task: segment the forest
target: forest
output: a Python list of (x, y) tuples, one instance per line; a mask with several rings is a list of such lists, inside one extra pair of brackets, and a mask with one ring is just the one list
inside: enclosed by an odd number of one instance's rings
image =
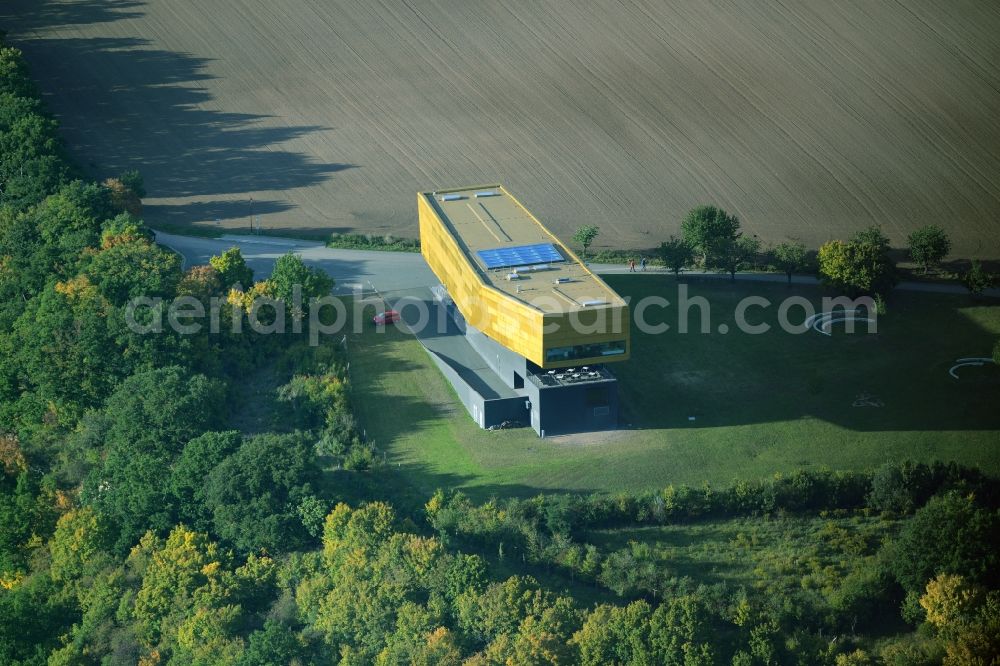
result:
[[(890, 464), (864, 472), (808, 471), (765, 479), (739, 479), (724, 488), (673, 486), (648, 494), (544, 495), (479, 503), (446, 488), (414, 504), (380, 483), (380, 455), (353, 414), (351, 386), (342, 352), (333, 342), (311, 347), (303, 334), (260, 335), (247, 326), (240, 331), (139, 334), (127, 323), (127, 305), (134, 297), (224, 299), (227, 317), (246, 317), (248, 299), (262, 294), (285, 300), (297, 283), (308, 295), (328, 294), (333, 281), (287, 254), (267, 280), (256, 281), (237, 249), (186, 269), (141, 220), (142, 176), (131, 171), (93, 183), (70, 161), (18, 50), (3, 45), (0, 56), (0, 663), (5, 664), (733, 664), (990, 664), (1000, 655), (1000, 482), (974, 469), (953, 464)], [(247, 419), (244, 384), (260, 366), (274, 371), (280, 414)], [(709, 570), (691, 564), (682, 545), (709, 531), (722, 536), (704, 546), (719, 563)]]

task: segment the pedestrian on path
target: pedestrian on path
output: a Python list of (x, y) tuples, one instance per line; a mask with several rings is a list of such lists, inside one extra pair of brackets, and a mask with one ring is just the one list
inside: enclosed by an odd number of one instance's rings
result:
[(636, 272), (635, 269), (635, 262), (634, 258), (630, 258), (628, 263), (629, 267), (629, 272)]
[(643, 256), (640, 261), (640, 263), (641, 271), (645, 272), (646, 270), (647, 261), (645, 257)]

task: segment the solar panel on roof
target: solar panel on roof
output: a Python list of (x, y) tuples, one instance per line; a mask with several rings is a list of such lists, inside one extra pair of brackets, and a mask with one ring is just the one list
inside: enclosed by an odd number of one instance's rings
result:
[(515, 247), (481, 250), (476, 253), (483, 262), (487, 269), (502, 268), (566, 261), (552, 243), (542, 243)]

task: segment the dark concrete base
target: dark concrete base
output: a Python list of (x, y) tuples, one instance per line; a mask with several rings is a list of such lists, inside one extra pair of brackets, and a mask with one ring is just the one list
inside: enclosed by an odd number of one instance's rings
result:
[(422, 327), (408, 315), (408, 311), (416, 312), (418, 308), (408, 308), (401, 301), (394, 304), (453, 388), (475, 422), (482, 428), (490, 428), (512, 420), (530, 426), (541, 436), (612, 429), (618, 426), (618, 400), (617, 381), (611, 373), (601, 366), (547, 372), (507, 349), (467, 323), (451, 301), (443, 287), (437, 286), (424, 296), (407, 298), (421, 301), (431, 314), (430, 321)]

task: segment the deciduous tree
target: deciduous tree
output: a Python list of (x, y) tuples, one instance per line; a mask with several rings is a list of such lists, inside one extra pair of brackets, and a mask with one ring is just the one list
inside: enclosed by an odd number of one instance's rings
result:
[(976, 597), (982, 592), (967, 585), (962, 576), (951, 574), (939, 574), (929, 581), (926, 586), (926, 592), (919, 598), (919, 603), (926, 613), (926, 619), (940, 631), (947, 632), (956, 628), (976, 602)]
[[(73, 509), (62, 515), (57, 522), (55, 531), (48, 545), (51, 558), (50, 572), (53, 580), (70, 586), (75, 590), (102, 567), (110, 563), (111, 559), (108, 551), (112, 541), (105, 519), (90, 507), (83, 507), (78, 509)], [(76, 596), (81, 596), (78, 590)]]
[(295, 663), (305, 651), (305, 645), (295, 632), (288, 627), (272, 619), (268, 619), (264, 624), (263, 628), (250, 634), (246, 649), (237, 662), (238, 666), (282, 666)]
[(147, 648), (155, 647), (164, 636), (164, 631), (176, 626), (197, 607), (217, 609), (227, 605), (232, 590), (225, 580), (226, 569), (230, 564), (226, 555), (207, 535), (177, 526), (164, 541), (147, 532), (129, 556), (129, 563), (141, 576), (142, 581), (130, 613), (141, 641)]
[(923, 593), (929, 580), (941, 573), (961, 576), (972, 584), (994, 587), (1000, 582), (1000, 557), (994, 545), (1000, 541), (1000, 519), (995, 511), (978, 506), (973, 498), (954, 492), (948, 492), (933, 498), (904, 526), (890, 554), (889, 567), (907, 592)]
[(303, 499), (314, 494), (313, 488), (318, 478), (318, 469), (312, 444), (301, 435), (262, 434), (248, 440), (209, 474), (205, 485), (206, 505), (212, 512), (214, 532), (244, 553), (265, 549), (270, 552), (282, 552), (302, 547), (308, 543), (309, 537), (297, 513), (297, 508)]
[(140, 297), (155, 298), (169, 298), (173, 296), (181, 277), (180, 259), (176, 253), (165, 250), (143, 238), (139, 238), (114, 244), (96, 253), (90, 260), (86, 268), (86, 273), (107, 299), (116, 306), (123, 306), (131, 299)]
[(188, 296), (198, 299), (208, 308), (211, 297), (221, 297), (223, 293), (223, 286), (221, 277), (217, 270), (209, 265), (199, 265), (188, 269), (179, 283), (177, 289), (177, 296)]
[(211, 472), (227, 458), (238, 450), (243, 441), (239, 432), (235, 431), (207, 432), (187, 442), (171, 468), (168, 483), (178, 519), (191, 526), (197, 531), (208, 532), (212, 527), (212, 512), (207, 504), (206, 481)]
[(122, 382), (107, 401), (105, 413), (107, 454), (103, 464), (89, 475), (84, 487), (83, 499), (112, 521), (116, 534), (115, 549), (123, 553), (147, 530), (165, 531), (175, 522), (170, 490), (170, 467), (186, 443), (207, 430), (221, 416), (222, 390), (219, 384), (200, 375), (191, 376), (181, 368), (169, 367), (136, 374)]
[[(55, 191), (71, 174), (58, 133), (56, 122), (44, 112), (40, 100), (34, 97), (33, 86), (30, 81), (13, 83), (0, 74), (0, 202), (18, 211), (22, 211), (36, 204)], [(19, 58), (7, 58), (14, 50), (4, 48), (0, 60), (0, 67), (17, 68), (24, 64)]]
[(307, 266), (298, 255), (288, 253), (278, 258), (268, 281), (272, 284), (275, 297), (284, 301), (288, 304), (293, 304), (294, 288), (297, 284), (301, 290), (301, 295), (303, 307), (307, 307), (307, 301), (311, 298), (316, 298), (329, 295), (334, 285), (334, 281), (320, 268)]
[(760, 241), (755, 237), (740, 236), (734, 239), (727, 239), (719, 243), (716, 252), (715, 263), (723, 270), (730, 274), (731, 280), (735, 281), (735, 276), (737, 272), (753, 264), (760, 250)]
[(114, 217), (116, 213), (110, 202), (107, 192), (97, 184), (74, 181), (63, 186), (54, 194), (48, 197), (29, 213), (33, 220), (46, 247), (53, 272), (65, 278), (76, 274), (81, 252), (86, 248), (96, 247), (99, 243), (102, 223)]
[(223, 285), (227, 290), (237, 285), (242, 290), (248, 290), (253, 284), (253, 271), (247, 265), (238, 247), (234, 247), (217, 256), (213, 256), (209, 261), (211, 266), (216, 269), (221, 277)]
[(587, 252), (599, 233), (599, 227), (595, 225), (585, 225), (578, 228), (571, 239), (581, 246), (583, 251), (583, 258), (586, 258)]
[(693, 258), (693, 249), (691, 245), (687, 240), (672, 236), (666, 241), (662, 242), (659, 251), (661, 258), (668, 269), (674, 272), (676, 279), (682, 269), (689, 265)]
[(806, 246), (802, 243), (794, 240), (790, 240), (778, 244), (771, 251), (772, 258), (776, 266), (786, 274), (788, 281), (788, 285), (792, 285), (792, 278), (795, 273), (804, 269), (806, 264), (807, 254)]
[(589, 666), (602, 666), (606, 664), (649, 664), (656, 663), (649, 643), (650, 637), (649, 621), (653, 610), (646, 601), (635, 601), (624, 607), (601, 605), (596, 607), (589, 613), (580, 630), (575, 633), (572, 640), (578, 647), (580, 654), (580, 663)]
[(14, 325), (13, 333), (15, 356), (8, 360), (15, 365), (22, 390), (30, 390), (51, 407), (52, 416), (58, 421), (68, 425), (80, 417), (83, 409), (98, 406), (127, 368), (127, 359), (118, 354), (108, 326), (108, 320), (112, 307), (86, 276), (63, 282), (49, 283), (39, 296), (31, 300)]
[(700, 265), (705, 268), (712, 267), (711, 260), (722, 244), (731, 241), (735, 241), (739, 236), (740, 223), (737, 217), (717, 207), (709, 205), (704, 205), (695, 208), (688, 212), (681, 224), (681, 228), (683, 239), (688, 242), (697, 254)]
[(936, 225), (929, 225), (913, 231), (908, 237), (909, 254), (912, 260), (920, 266), (925, 274), (931, 269), (938, 266), (951, 250), (951, 242), (946, 232), (940, 227)]
[(818, 256), (820, 276), (826, 285), (848, 292), (852, 295), (859, 294), (884, 294), (896, 284), (897, 278), (894, 264), (888, 254), (888, 241), (876, 226), (858, 233), (850, 242), (836, 240), (827, 242), (820, 248)]
[(144, 180), (137, 170), (129, 170), (117, 177), (105, 180), (103, 184), (108, 190), (112, 204), (119, 210), (126, 212), (134, 216), (140, 216), (142, 212), (141, 198), (145, 196)]

